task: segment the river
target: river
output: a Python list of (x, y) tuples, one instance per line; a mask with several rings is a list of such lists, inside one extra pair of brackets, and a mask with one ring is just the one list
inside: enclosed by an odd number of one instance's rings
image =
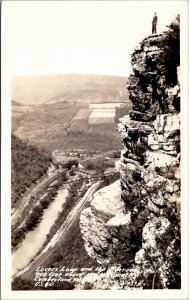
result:
[(13, 253), (12, 258), (12, 276), (18, 273), (18, 271), (26, 267), (30, 261), (37, 253), (42, 246), (46, 239), (46, 235), (48, 234), (51, 227), (54, 223), (57, 217), (59, 212), (62, 210), (62, 206), (65, 202), (68, 193), (67, 189), (60, 189), (54, 201), (50, 204), (48, 208), (44, 210), (44, 214), (40, 223), (33, 231), (27, 233), (26, 237), (18, 249)]

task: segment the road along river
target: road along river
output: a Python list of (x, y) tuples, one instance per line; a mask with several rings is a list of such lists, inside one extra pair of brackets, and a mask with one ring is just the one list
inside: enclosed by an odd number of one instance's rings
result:
[[(63, 239), (65, 235), (68, 231), (70, 227), (73, 223), (78, 214), (78, 212), (79, 214), (87, 201), (90, 201), (92, 195), (98, 188), (101, 182), (102, 181), (98, 181), (91, 186), (85, 194), (70, 212), (67, 217), (67, 218), (56, 233), (51, 240), (34, 260), (25, 268), (21, 271), (17, 273), (17, 276), (20, 276), (26, 279), (26, 278), (30, 278), (30, 277), (35, 271), (38, 267), (43, 265), (44, 263), (48, 264), (48, 258), (51, 254), (53, 251), (56, 244), (59, 239)], [(30, 246), (31, 248), (31, 243)]]
[[(32, 197), (33, 196), (34, 196), (40, 191), (45, 189), (46, 188), (62, 174), (57, 171), (50, 175), (51, 176), (46, 177), (39, 182), (28, 194), (18, 201), (16, 210), (14, 212), (12, 216), (11, 221), (12, 229), (14, 230), (17, 226), (23, 222), (23, 219), (24, 215), (22, 214), (28, 214), (30, 209), (30, 204)], [(33, 204), (33, 199), (32, 202)]]
[(55, 199), (50, 205), (47, 209), (44, 210), (44, 214), (40, 223), (35, 229), (27, 234), (26, 237), (19, 248), (13, 253), (12, 258), (12, 273), (13, 277), (19, 270), (21, 270), (27, 266), (31, 260), (37, 253), (42, 246), (46, 239), (46, 235), (48, 234), (51, 227), (54, 223), (57, 217), (58, 217), (58, 213), (62, 210), (62, 206), (65, 202), (68, 193), (67, 189), (60, 189)]

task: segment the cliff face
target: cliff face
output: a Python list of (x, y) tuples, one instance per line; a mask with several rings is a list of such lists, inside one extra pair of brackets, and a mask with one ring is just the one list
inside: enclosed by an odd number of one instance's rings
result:
[[(88, 254), (103, 265), (119, 264), (123, 267), (132, 269), (132, 280), (128, 279), (119, 283), (122, 288), (136, 287), (149, 288), (178, 288), (180, 280), (179, 276), (180, 268), (180, 170), (180, 118), (179, 114), (180, 104), (180, 93), (179, 80), (170, 82), (169, 74), (166, 67), (166, 56), (164, 50), (165, 36), (162, 34), (146, 37), (134, 51), (131, 58), (134, 74), (128, 78), (128, 88), (133, 109), (130, 114), (122, 118), (118, 125), (123, 145), (119, 166), (120, 176), (120, 181), (101, 190), (96, 193), (91, 203), (91, 207), (84, 210), (81, 215), (80, 225)], [(175, 74), (172, 78), (176, 77), (177, 71), (175, 66)]]
[[(81, 213), (80, 222), (81, 231), (85, 242), (85, 247), (89, 255), (97, 260), (101, 264), (107, 266), (111, 264), (117, 263), (121, 263), (129, 253), (127, 245), (129, 236), (130, 212), (127, 214), (123, 213), (124, 211), (124, 204), (121, 198), (121, 193), (120, 182), (116, 180), (116, 182), (100, 190), (95, 194), (91, 203), (90, 207), (86, 209)], [(131, 258), (134, 258), (133, 254)]]

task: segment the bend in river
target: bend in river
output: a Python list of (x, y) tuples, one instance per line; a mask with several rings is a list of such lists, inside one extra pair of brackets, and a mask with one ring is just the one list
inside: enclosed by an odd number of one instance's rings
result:
[(37, 253), (42, 246), (46, 239), (46, 235), (48, 234), (51, 227), (54, 223), (57, 217), (59, 212), (62, 210), (62, 206), (65, 202), (68, 192), (66, 189), (60, 189), (55, 199), (50, 205), (47, 209), (44, 210), (44, 214), (40, 223), (35, 229), (27, 234), (25, 239), (22, 243), (20, 247), (13, 253), (12, 258), (12, 276), (14, 276), (20, 270), (24, 268), (28, 265), (31, 260)]

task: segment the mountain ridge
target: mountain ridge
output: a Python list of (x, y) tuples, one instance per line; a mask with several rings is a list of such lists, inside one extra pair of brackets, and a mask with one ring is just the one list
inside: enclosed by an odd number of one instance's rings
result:
[(23, 104), (37, 104), (46, 103), (69, 102), (83, 102), (87, 103), (92, 102), (125, 102), (128, 97), (127, 92), (125, 88), (127, 80), (127, 77), (122, 76), (87, 74), (65, 74), (61, 75), (47, 75), (25, 76), (16, 76), (12, 77), (12, 82), (11, 86), (12, 94), (12, 99)]

